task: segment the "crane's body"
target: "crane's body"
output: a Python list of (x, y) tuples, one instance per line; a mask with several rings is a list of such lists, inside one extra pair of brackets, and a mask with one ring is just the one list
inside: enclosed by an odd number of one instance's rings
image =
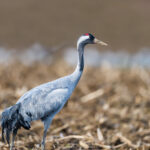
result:
[(32, 89), (26, 93), (19, 99), (17, 103), (20, 103), (21, 105), (20, 113), (24, 116), (24, 119), (29, 121), (30, 122), (32, 121), (41, 119), (43, 121), (48, 118), (48, 119), (52, 119), (55, 114), (59, 112), (71, 95), (80, 78), (81, 74), (80, 72), (79, 75), (77, 70), (72, 74), (58, 79), (51, 82), (46, 83), (36, 87)]
[(90, 34), (85, 34), (79, 38), (77, 45), (78, 52), (79, 54), (77, 67), (73, 73), (69, 75), (47, 83), (43, 84), (32, 89), (23, 95), (18, 101), (15, 105), (5, 109), (3, 113), (2, 114), (2, 136), (3, 140), (7, 139), (7, 141), (9, 145), (10, 137), (11, 132), (12, 134), (12, 141), (10, 146), (10, 150), (12, 150), (12, 149), (14, 145), (14, 140), (17, 133), (18, 129), (22, 127), (26, 129), (30, 129), (30, 123), (35, 120), (42, 120), (44, 123), (44, 132), (43, 136), (42, 145), (41, 143), (42, 150), (44, 150), (47, 131), (51, 123), (54, 116), (61, 110), (68, 99), (69, 99), (81, 76), (84, 68), (84, 47), (86, 44), (90, 44), (99, 43), (102, 45), (106, 45), (107, 44), (103, 42), (98, 40), (93, 36)]

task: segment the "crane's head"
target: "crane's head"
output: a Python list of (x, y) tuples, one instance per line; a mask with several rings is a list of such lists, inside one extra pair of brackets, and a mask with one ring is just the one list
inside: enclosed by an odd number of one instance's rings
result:
[(103, 43), (105, 42), (99, 40), (92, 35), (93, 34), (87, 33), (85, 34), (83, 34), (78, 40), (77, 45), (84, 44), (82, 45), (91, 44), (99, 44), (105, 46), (107, 46), (107, 43)]

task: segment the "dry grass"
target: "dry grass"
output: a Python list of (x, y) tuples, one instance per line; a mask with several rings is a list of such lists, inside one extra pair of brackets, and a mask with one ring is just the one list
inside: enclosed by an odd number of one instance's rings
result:
[[(150, 145), (150, 96), (150, 77), (149, 79), (150, 72), (141, 68), (121, 69), (114, 69), (107, 66), (103, 66), (99, 68), (86, 68), (82, 78), (71, 98), (65, 107), (54, 119), (47, 137), (46, 149), (64, 150), (79, 149), (90, 149), (94, 150), (101, 149), (142, 149), (144, 150), (149, 149)], [(16, 102), (19, 97), (27, 90), (37, 85), (54, 79), (58, 77), (69, 73), (73, 70), (66, 65), (61, 66), (62, 62), (61, 61), (53, 66), (48, 66), (37, 64), (31, 67), (26, 67), (20, 64), (6, 67), (0, 66), (0, 111)], [(34, 122), (30, 131), (27, 131), (23, 129), (19, 131), (15, 144), (18, 150), (39, 149), (39, 145), (43, 130), (43, 126), (40, 122)], [(7, 145), (0, 142), (1, 149), (8, 149)]]

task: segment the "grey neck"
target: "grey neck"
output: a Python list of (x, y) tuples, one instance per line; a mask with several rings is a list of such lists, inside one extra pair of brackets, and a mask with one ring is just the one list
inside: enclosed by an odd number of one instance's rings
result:
[(72, 75), (72, 79), (73, 79), (75, 83), (75, 87), (77, 85), (78, 81), (79, 81), (83, 71), (84, 67), (84, 48), (85, 44), (77, 44), (78, 56), (78, 62), (75, 70)]
[(78, 62), (77, 67), (80, 72), (83, 72), (84, 66), (84, 48), (85, 44), (81, 43), (78, 45), (77, 44), (78, 56)]

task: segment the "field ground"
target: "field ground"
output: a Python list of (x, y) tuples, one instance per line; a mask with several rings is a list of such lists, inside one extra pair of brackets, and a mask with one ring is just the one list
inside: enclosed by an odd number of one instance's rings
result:
[[(138, 68), (120, 69), (115, 69), (108, 66), (102, 66), (98, 68), (85, 68), (82, 78), (75, 91), (63, 110), (55, 117), (47, 136), (46, 149), (64, 150), (85, 149), (90, 149), (94, 150), (101, 149), (140, 149), (144, 150), (150, 148), (150, 77), (149, 79), (150, 73), (147, 69)], [(38, 64), (28, 67), (21, 64), (17, 64), (5, 67), (3, 66), (0, 67), (0, 111), (9, 106), (14, 104), (21, 95), (26, 91), (42, 83), (47, 82), (61, 76), (72, 72), (73, 68), (68, 67), (67, 65), (63, 65), (63, 68), (61, 67), (63, 62), (61, 60), (59, 63), (47, 66), (46, 65)], [(19, 131), (15, 144), (17, 150), (39, 149), (39, 144), (41, 140), (43, 129), (43, 124), (39, 121), (33, 123), (30, 132), (23, 129)], [(8, 146), (0, 142), (0, 146), (2, 150), (8, 149)]]

